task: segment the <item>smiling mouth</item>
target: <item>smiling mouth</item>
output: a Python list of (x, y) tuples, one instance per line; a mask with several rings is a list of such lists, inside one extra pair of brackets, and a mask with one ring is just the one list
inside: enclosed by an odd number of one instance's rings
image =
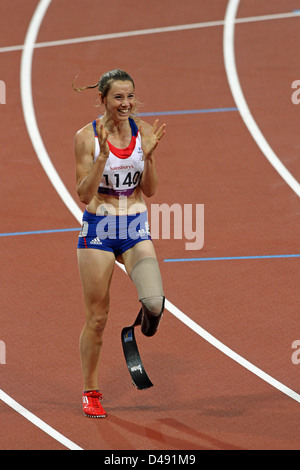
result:
[(130, 109), (119, 109), (118, 112), (123, 115), (127, 115), (130, 111)]

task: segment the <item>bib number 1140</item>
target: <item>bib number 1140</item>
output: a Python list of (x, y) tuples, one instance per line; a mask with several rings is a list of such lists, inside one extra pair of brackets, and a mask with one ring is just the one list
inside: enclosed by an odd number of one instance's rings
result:
[[(113, 174), (113, 175), (115, 179), (115, 187), (117, 188), (125, 186), (131, 187), (132, 185), (136, 186), (138, 184), (141, 174), (138, 170), (132, 176), (132, 172), (128, 172), (123, 181), (121, 181), (120, 174), (116, 173)], [(103, 176), (105, 180), (106, 185), (109, 186), (109, 181), (108, 176), (107, 174), (103, 174)]]

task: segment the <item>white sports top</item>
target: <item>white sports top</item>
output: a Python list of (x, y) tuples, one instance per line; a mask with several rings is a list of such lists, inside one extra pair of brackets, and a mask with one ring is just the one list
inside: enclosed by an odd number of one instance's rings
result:
[[(136, 124), (132, 118), (129, 118), (129, 122), (132, 130), (132, 138), (128, 147), (124, 149), (115, 148), (109, 141), (108, 143), (110, 151), (103, 173), (102, 179), (98, 188), (98, 193), (116, 196), (127, 196), (131, 195), (139, 184), (144, 168), (143, 152), (141, 146), (141, 137)], [(96, 120), (93, 124), (95, 136), (95, 150), (94, 163), (100, 152), (100, 148), (96, 130)]]

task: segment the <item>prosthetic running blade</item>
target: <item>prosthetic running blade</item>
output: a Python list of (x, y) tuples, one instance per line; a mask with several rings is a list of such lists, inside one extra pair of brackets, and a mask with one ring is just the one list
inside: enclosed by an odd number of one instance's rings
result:
[(153, 385), (146, 372), (142, 363), (138, 348), (135, 337), (134, 328), (141, 324), (142, 313), (142, 309), (141, 309), (133, 325), (122, 329), (121, 337), (123, 350), (127, 366), (132, 379), (133, 384), (140, 390), (144, 390), (151, 387)]

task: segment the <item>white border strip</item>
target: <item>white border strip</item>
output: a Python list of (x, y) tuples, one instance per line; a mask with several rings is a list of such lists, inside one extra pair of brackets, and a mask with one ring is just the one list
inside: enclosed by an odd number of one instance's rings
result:
[[(33, 48), (41, 48), (48, 47), (69, 45), (89, 42), (138, 36), (142, 35), (157, 34), (169, 32), (185, 31), (187, 30), (200, 29), (210, 27), (223, 26), (225, 22), (222, 20), (217, 20), (215, 21), (211, 21), (205, 22), (163, 27), (129, 31), (125, 32), (120, 32), (98, 35), (67, 39), (42, 42), (34, 44)], [(283, 13), (250, 17), (239, 18), (235, 19), (235, 23), (244, 23), (291, 18), (299, 16), (299, 12), (286, 12), (288, 13)], [(14, 46), (0, 47), (0, 52), (11, 52), (21, 50), (25, 47), (22, 45), (18, 45)]]
[[(57, 192), (76, 219), (80, 224), (82, 217), (82, 212), (71, 196), (62, 182), (51, 161), (44, 146), (37, 124), (34, 109), (32, 95), (31, 78), (32, 60), (35, 41), (42, 21), (51, 0), (41, 0), (36, 10), (29, 27), (24, 46), (24, 49), (21, 61), (21, 94), (24, 117), (28, 132), (38, 158), (50, 180)], [(166, 299), (166, 309), (187, 326), (204, 339), (223, 353), (250, 371), (269, 384), (299, 403), (300, 403), (300, 395), (295, 392), (273, 378), (237, 354), (206, 331)], [(82, 450), (81, 448), (55, 430), (23, 407), (0, 389), (0, 399), (35, 425), (68, 448), (72, 450)], [(124, 267), (121, 264), (117, 263), (122, 270), (126, 272)]]
[(252, 116), (243, 94), (236, 67), (234, 48), (234, 37), (236, 17), (237, 11), (239, 6), (240, 0), (229, 0), (226, 12), (225, 19), (223, 39), (223, 46), (224, 60), (227, 77), (234, 100), (242, 118), (251, 135), (267, 159), (279, 174), (295, 193), (300, 197), (300, 184), (287, 169), (282, 163), (270, 146), (263, 135)]

